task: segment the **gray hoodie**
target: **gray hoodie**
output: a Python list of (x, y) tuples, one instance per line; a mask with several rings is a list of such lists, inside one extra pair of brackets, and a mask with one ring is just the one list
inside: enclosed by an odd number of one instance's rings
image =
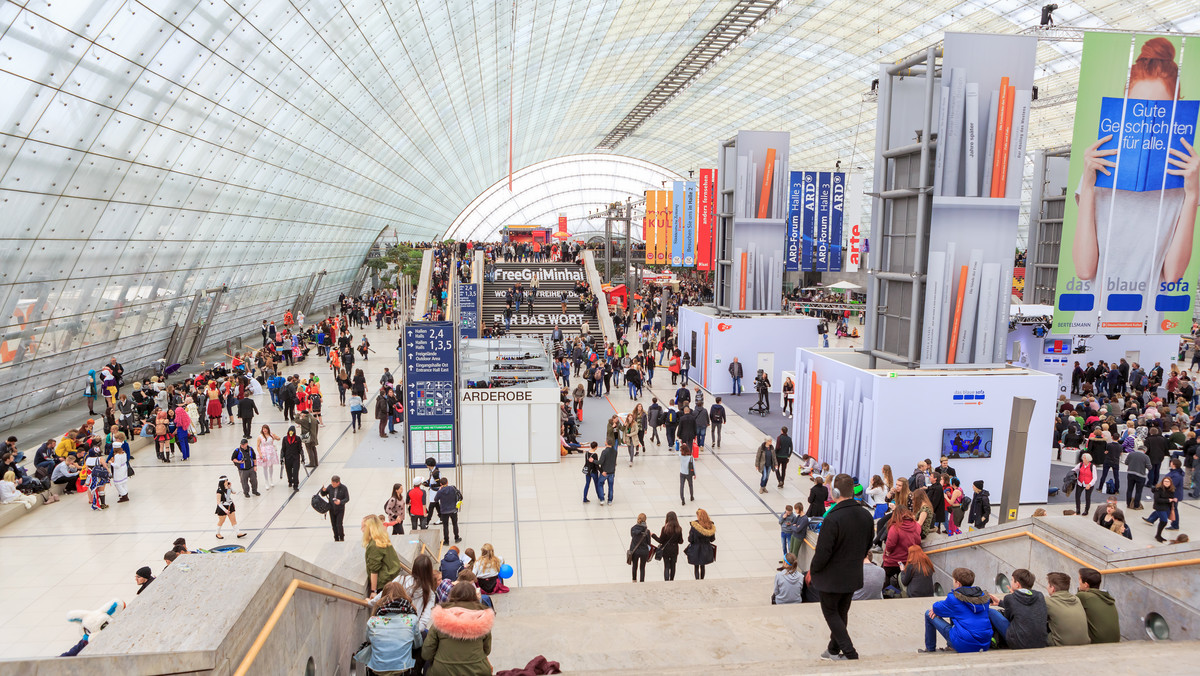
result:
[(1126, 469), (1130, 475), (1146, 478), (1150, 467), (1151, 463), (1147, 454), (1139, 450), (1135, 450), (1128, 453), (1126, 457), (1127, 466)]
[(803, 581), (803, 574), (798, 570), (789, 573), (786, 569), (776, 573), (772, 598), (776, 604), (802, 603)]

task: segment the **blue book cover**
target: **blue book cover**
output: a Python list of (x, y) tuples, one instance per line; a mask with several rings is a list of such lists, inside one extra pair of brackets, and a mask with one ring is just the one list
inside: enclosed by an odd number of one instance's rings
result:
[(1138, 192), (1183, 188), (1183, 177), (1166, 174), (1166, 170), (1176, 168), (1167, 163), (1170, 147), (1187, 153), (1180, 139), (1185, 139), (1194, 146), (1200, 102), (1195, 100), (1181, 101), (1131, 99), (1104, 97), (1102, 100), (1098, 139), (1110, 135), (1114, 137), (1100, 147), (1100, 151), (1119, 148), (1119, 154), (1108, 158), (1117, 162), (1117, 168), (1111, 177), (1099, 171), (1095, 186)]

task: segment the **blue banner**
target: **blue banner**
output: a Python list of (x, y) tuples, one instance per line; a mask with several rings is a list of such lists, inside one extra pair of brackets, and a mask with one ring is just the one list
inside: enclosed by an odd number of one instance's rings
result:
[(479, 338), (479, 319), (480, 311), (477, 285), (472, 283), (463, 283), (458, 285), (458, 300), (461, 338)]
[(801, 173), (802, 177), (802, 215), (801, 222), (803, 237), (802, 244), (801, 269), (805, 271), (814, 271), (815, 226), (817, 209), (816, 184), (817, 172), (805, 171)]
[(456, 333), (453, 322), (414, 322), (406, 325), (404, 342), (405, 408), (408, 433), (408, 465), (413, 468), (424, 467), (426, 458), (434, 458), (440, 467), (452, 467), (455, 463), (455, 391), (454, 356)]
[(672, 235), (672, 246), (670, 262), (671, 266), (678, 267), (683, 265), (683, 215), (685, 196), (684, 181), (673, 182), (671, 231)]
[(695, 267), (696, 215), (697, 182), (689, 181), (685, 183), (685, 192), (682, 265), (686, 267)]
[(830, 172), (818, 172), (817, 185), (817, 208), (814, 241), (814, 270), (819, 271), (828, 271), (831, 247), (830, 218), (831, 178)]
[(785, 271), (800, 271), (800, 258), (802, 219), (803, 172), (797, 171), (791, 171), (789, 178), (788, 205), (788, 222), (786, 234), (785, 257)]
[(828, 271), (840, 272), (842, 268), (843, 240), (843, 224), (846, 184), (846, 174), (836, 171), (832, 176), (832, 191), (830, 211), (831, 249)]

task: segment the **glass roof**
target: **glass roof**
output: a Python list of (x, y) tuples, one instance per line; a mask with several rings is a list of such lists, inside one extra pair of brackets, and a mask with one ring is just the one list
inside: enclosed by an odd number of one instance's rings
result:
[[(644, 190), (663, 188), (663, 183), (683, 179), (664, 168), (645, 161), (618, 155), (598, 154), (582, 154), (553, 159), (514, 172), (513, 191), (509, 192), (507, 178), (501, 179), (473, 200), (455, 220), (446, 234), (453, 238), (495, 240), (499, 229), (506, 225), (557, 225), (560, 214), (568, 217), (568, 233), (574, 234), (597, 227), (586, 222), (589, 215), (616, 201), (631, 199), (636, 203), (642, 201)], [(641, 234), (640, 221), (634, 223), (637, 236)], [(645, 210), (634, 207), (636, 220)]]

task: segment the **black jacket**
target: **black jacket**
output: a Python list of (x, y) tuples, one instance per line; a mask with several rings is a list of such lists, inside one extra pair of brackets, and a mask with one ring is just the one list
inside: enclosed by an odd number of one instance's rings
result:
[(678, 419), (678, 423), (675, 436), (682, 441), (686, 442), (690, 442), (694, 440), (696, 436), (697, 424), (695, 414), (689, 411), (688, 413), (680, 414)]
[[(320, 494), (329, 498), (331, 510), (344, 510), (346, 504), (350, 499), (350, 495), (347, 487), (344, 484), (340, 484), (336, 487), (330, 485), (321, 489)], [(340, 500), (341, 504), (333, 504), (333, 500)]]
[(298, 461), (302, 456), (303, 450), (301, 436), (297, 434), (294, 436), (283, 435), (281, 442), (281, 456), (285, 461), (290, 460)]
[(838, 593), (853, 593), (863, 586), (863, 560), (870, 550), (874, 533), (872, 516), (854, 500), (843, 500), (835, 505), (822, 522), (810, 565), (811, 579), (814, 588), (821, 592)]
[(945, 509), (945, 499), (943, 489), (940, 483), (936, 483), (929, 486), (925, 489), (934, 512), (935, 521), (939, 522), (944, 521), (946, 512)]
[(665, 525), (658, 536), (651, 533), (651, 537), (659, 543), (663, 558), (676, 558), (678, 555), (679, 547), (683, 542), (683, 535), (682, 531), (676, 531), (669, 534)]
[(709, 416), (711, 424), (723, 424), (726, 420), (726, 413), (722, 404), (713, 404), (709, 410)]
[(643, 524), (638, 523), (631, 528), (631, 542), (629, 548), (633, 553), (635, 557), (648, 557), (652, 535), (647, 527)]
[(793, 442), (789, 435), (784, 433), (779, 435), (776, 441), (775, 451), (777, 460), (781, 462), (789, 460), (791, 456), (793, 447)]
[[(1153, 466), (1160, 466), (1163, 460), (1168, 455), (1167, 448), (1168, 442), (1166, 437), (1156, 434), (1152, 434), (1147, 437), (1144, 442), (1145, 446), (1145, 451)], [(1095, 462), (1095, 455), (1093, 459)]]
[(601, 452), (599, 457), (600, 471), (609, 474), (615, 474), (615, 470), (617, 457), (617, 452), (615, 448), (611, 446), (606, 446)]
[(1123, 451), (1123, 445), (1117, 442), (1113, 441), (1106, 444), (1105, 453), (1103, 460), (1103, 464), (1111, 465), (1119, 467), (1121, 458)]
[(999, 603), (1000, 610), (1010, 622), (1005, 638), (1010, 649), (1033, 649), (1046, 647), (1048, 635), (1047, 630), (1048, 616), (1046, 602), (1042, 593), (1034, 590), (1018, 590), (1005, 596)]
[(990, 498), (990, 493), (986, 490), (979, 490), (981, 491), (973, 495), (970, 507), (968, 522), (978, 528), (983, 528), (990, 518), (991, 507)]
[(809, 507), (805, 514), (810, 518), (821, 517), (825, 512), (825, 503), (828, 499), (829, 494), (828, 489), (823, 483), (819, 485), (814, 485), (810, 491), (808, 498)]
[(237, 417), (244, 420), (251, 420), (255, 414), (259, 412), (253, 399), (247, 397), (240, 400), (238, 404), (238, 410)]
[(599, 463), (598, 465), (599, 454), (593, 452), (589, 450), (585, 453), (585, 459), (584, 470), (589, 474), (598, 474), (599, 470)]

